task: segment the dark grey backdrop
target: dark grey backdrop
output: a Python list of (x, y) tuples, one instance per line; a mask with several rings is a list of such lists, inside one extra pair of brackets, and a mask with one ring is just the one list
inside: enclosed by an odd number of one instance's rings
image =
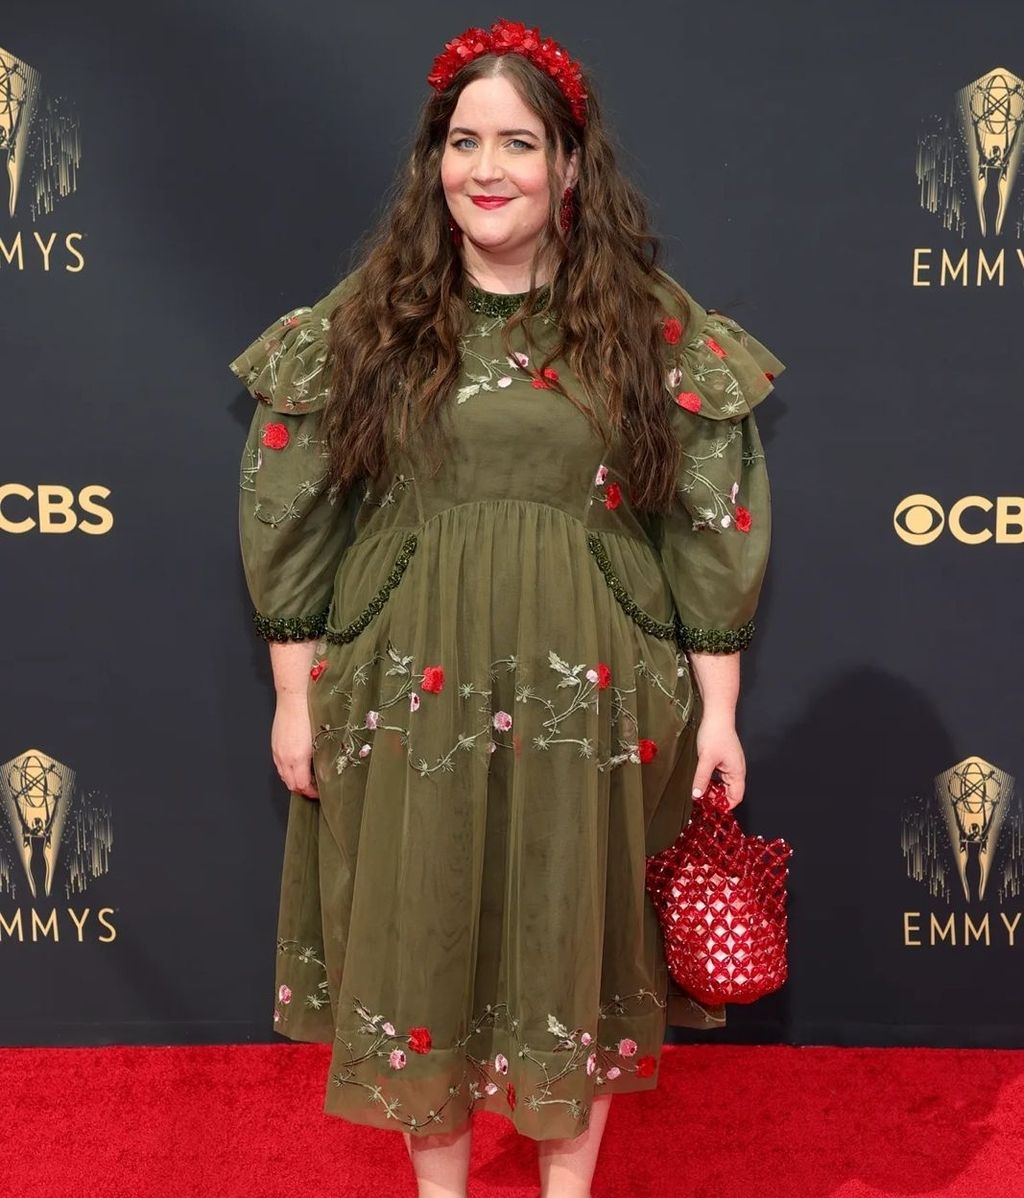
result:
[[(1012, 496), (1021, 492), (1021, 270), (1016, 226), (983, 244), (1008, 256), (1004, 286), (912, 287), (914, 248), (976, 253), (982, 243), (972, 213), (963, 239), (921, 208), (913, 166), (921, 123), (948, 110), (957, 89), (998, 65), (1024, 74), (1024, 9), (1006, 2), (671, 3), (547, 5), (517, 11), (465, 4), (402, 5), (159, 0), (150, 5), (5, 2), (0, 45), (35, 67), (78, 114), (83, 152), (77, 190), (38, 221), (0, 206), (0, 239), (79, 231), (86, 268), (71, 274), (57, 249), (46, 273), (37, 254), (19, 271), (0, 258), (3, 413), (0, 484), (29, 487), (31, 498), (2, 492), (4, 771), (33, 748), (74, 770), (78, 808), (110, 812), (110, 862), (80, 893), (31, 898), (10, 836), (0, 843), (0, 1019), (5, 1044), (275, 1040), (265, 997), (273, 966), (278, 875), (287, 797), (269, 759), (272, 690), (265, 644), (253, 636), (235, 540), (236, 469), (252, 403), (227, 373), (227, 361), (280, 312), (319, 297), (347, 267), (350, 246), (371, 221), (409, 138), (431, 61), (448, 37), (501, 15), (538, 23), (593, 69), (627, 169), (650, 197), (668, 268), (706, 305), (729, 310), (790, 367), (759, 413), (773, 482), (776, 540), (754, 645), (744, 656), (740, 721), (749, 767), (747, 799), (738, 812), (748, 830), (791, 840), (791, 979), (783, 991), (749, 1008), (730, 1007), (729, 1028), (702, 1038), (844, 1044), (1020, 1045), (1022, 960), (998, 918), (1015, 919), (1021, 896), (941, 902), (908, 876), (901, 850), (901, 815), (915, 796), (930, 804), (933, 777), (971, 753), (1022, 774), (1020, 546), (962, 543), (947, 534), (914, 548), (893, 534), (893, 508), (906, 494)], [(36, 517), (39, 486), (108, 487), (109, 532), (17, 530), (17, 520)], [(991, 919), (991, 944), (905, 946), (905, 911)], [(1004, 866), (1021, 847), (1003, 836)]]

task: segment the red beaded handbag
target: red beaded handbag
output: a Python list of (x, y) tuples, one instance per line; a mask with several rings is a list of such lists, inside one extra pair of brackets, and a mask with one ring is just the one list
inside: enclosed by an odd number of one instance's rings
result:
[(701, 798), (694, 800), (691, 817), (671, 847), (647, 858), (646, 885), (660, 920), (669, 972), (678, 985), (703, 1004), (750, 1003), (780, 988), (787, 978), (787, 946), (786, 883), (791, 846), (781, 837), (767, 843), (763, 837), (745, 835), (730, 810), (724, 785), (711, 781)]

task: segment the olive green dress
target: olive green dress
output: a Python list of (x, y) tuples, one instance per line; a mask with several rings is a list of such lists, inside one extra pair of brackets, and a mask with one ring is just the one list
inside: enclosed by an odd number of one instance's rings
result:
[[(391, 477), (338, 495), (329, 487), (318, 413), (327, 399), (325, 334), (334, 305), (359, 276), (355, 271), (319, 302), (276, 319), (230, 366), (257, 401), (240, 468), (240, 539), (256, 634), (268, 640), (316, 640), (308, 693), (319, 801), (291, 793), (280, 898), (273, 1019), (282, 1036), (333, 1045), (323, 1110), (356, 1123), (426, 1134), (455, 1130), (476, 1110), (498, 1111), (534, 1140), (577, 1136), (587, 1128), (593, 1097), (655, 1088), (666, 1023), (709, 1029), (724, 1024), (723, 1007), (705, 1008), (669, 981), (658, 922), (644, 886), (645, 857), (671, 844), (689, 815), (700, 699), (687, 652), (729, 653), (747, 647), (769, 548), (771, 495), (753, 408), (770, 392), (783, 363), (733, 320), (692, 302), (689, 318), (656, 279), (663, 311), (664, 400), (683, 451), (673, 512), (654, 519), (631, 508), (622, 439), (606, 450), (585, 417), (534, 368), (558, 329), (546, 308), (531, 318), (534, 349), (519, 329), (512, 357), (501, 348), (500, 329), (524, 297), (468, 290), (462, 341), (462, 379), (451, 397), (453, 446), (434, 478), (412, 450), (392, 463)], [(581, 392), (567, 361), (552, 364), (569, 395)]]

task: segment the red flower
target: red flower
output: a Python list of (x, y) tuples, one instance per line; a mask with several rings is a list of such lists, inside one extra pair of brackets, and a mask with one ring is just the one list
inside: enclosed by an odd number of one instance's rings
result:
[(769, 372), (764, 372), (765, 376), (769, 381), (773, 381), (775, 377), (773, 373)]
[(430, 1051), (432, 1044), (431, 1033), (427, 1027), (415, 1027), (410, 1029), (408, 1044), (411, 1050), (420, 1053), (426, 1053)]
[(607, 485), (605, 497), (605, 507), (611, 511), (618, 507), (621, 501), (621, 489), (619, 484), (612, 482)]
[(676, 402), (685, 409), (694, 412), (699, 412), (701, 408), (701, 398), (697, 393), (683, 392), (676, 396)]
[(706, 337), (705, 342), (708, 348), (715, 354), (721, 358), (725, 358), (727, 355), (725, 350), (711, 337)]
[(269, 423), (263, 427), (261, 440), (263, 445), (268, 448), (278, 450), (283, 449), (289, 443), (290, 435), (284, 423)]
[(516, 1093), (514, 1085), (515, 1084), (509, 1083), (507, 1094), (507, 1098), (508, 1104), (513, 1111), (516, 1106)]
[(637, 1060), (636, 1075), (639, 1077), (648, 1077), (654, 1075), (656, 1064), (656, 1058), (652, 1055), (645, 1055)]
[(319, 661), (315, 662), (310, 672), (310, 676), (313, 681), (316, 681), (321, 675), (327, 667), (327, 660), (324, 659)]
[(638, 743), (640, 759), (641, 763), (648, 763), (656, 756), (657, 750), (657, 745), (655, 741), (647, 738), (641, 738)]
[(751, 526), (752, 520), (751, 514), (748, 509), (738, 504), (736, 508), (735, 522), (736, 528), (742, 532), (748, 532)]
[(663, 323), (663, 336), (666, 342), (673, 344), (677, 343), (682, 333), (682, 325), (680, 321), (673, 317), (666, 317)]
[(296, 315), (288, 318), (283, 321), (283, 327), (288, 328), (294, 327), (300, 323), (300, 317)]
[(598, 662), (596, 668), (598, 674), (597, 689), (604, 689), (610, 684), (611, 672), (606, 663)]
[(559, 376), (557, 370), (552, 367), (545, 367), (542, 371), (543, 378), (553, 381), (557, 381)]
[(550, 389), (548, 384), (545, 380), (538, 376), (531, 379), (531, 386), (535, 389)]
[(444, 683), (444, 667), (439, 665), (437, 666), (428, 666), (424, 668), (423, 677), (421, 685), (421, 689), (428, 692), (437, 693), (442, 690)]

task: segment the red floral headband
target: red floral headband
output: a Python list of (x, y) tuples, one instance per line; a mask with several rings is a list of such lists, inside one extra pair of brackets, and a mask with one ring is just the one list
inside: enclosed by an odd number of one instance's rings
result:
[(569, 57), (566, 51), (551, 38), (542, 38), (538, 28), (527, 29), (523, 22), (513, 22), (500, 18), (487, 30), (471, 27), (445, 45), (445, 49), (435, 60), (427, 81), (438, 92), (445, 90), (459, 70), (470, 61), (485, 54), (519, 53), (553, 78), (565, 96), (579, 125), (585, 124), (587, 94), (582, 84), (580, 64)]

